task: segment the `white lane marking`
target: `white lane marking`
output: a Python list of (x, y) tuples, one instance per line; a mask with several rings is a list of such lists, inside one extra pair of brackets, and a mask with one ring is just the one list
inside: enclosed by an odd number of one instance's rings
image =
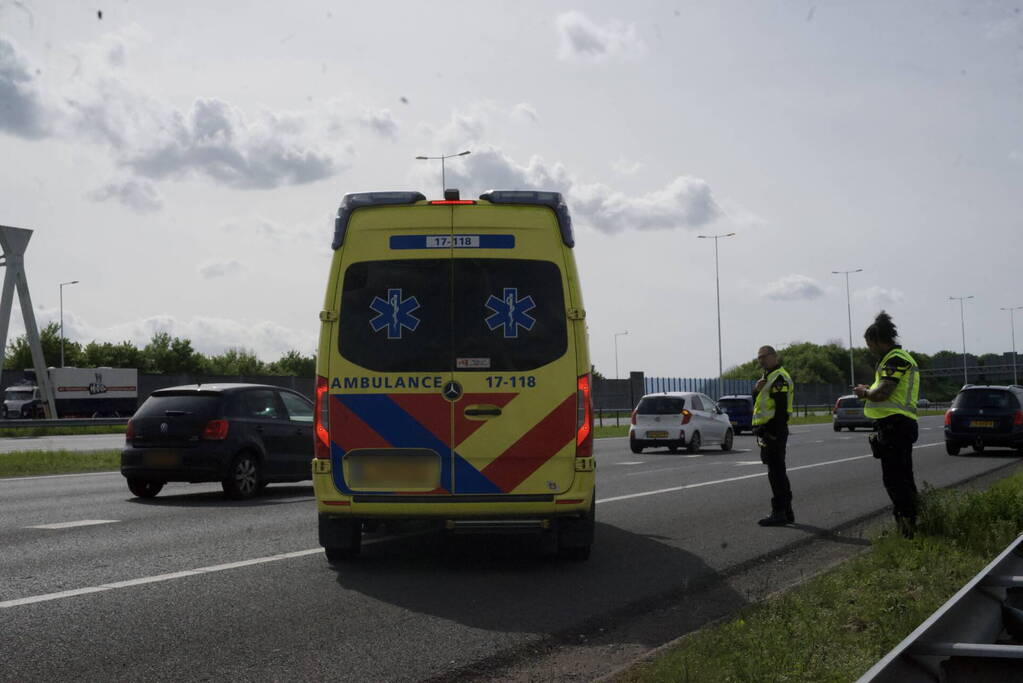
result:
[(760, 461), (739, 461), (732, 464), (738, 466), (760, 465), (764, 464)]
[(0, 478), (0, 484), (7, 483), (14, 483), (31, 480), (76, 477), (85, 477), (92, 476), (111, 475), (115, 474), (120, 475), (120, 471), (106, 471), (104, 472), (78, 473), (68, 474), (30, 476), (18, 477)]
[[(752, 474), (673, 487), (651, 491), (629, 494), (602, 499), (598, 499), (595, 503), (599, 504), (675, 492), (695, 488), (766, 476), (766, 472)], [(864, 455), (787, 468), (788, 472), (853, 461), (873, 457), (872, 453)], [(914, 446), (914, 449), (943, 445), (944, 441), (936, 443)]]
[(639, 465), (644, 464), (645, 461), (628, 461), (626, 462), (614, 463), (610, 463), (611, 465), (620, 466), (626, 466)]
[(103, 524), (116, 523), (121, 520), (82, 520), (78, 521), (29, 526), (23, 528), (54, 530)]

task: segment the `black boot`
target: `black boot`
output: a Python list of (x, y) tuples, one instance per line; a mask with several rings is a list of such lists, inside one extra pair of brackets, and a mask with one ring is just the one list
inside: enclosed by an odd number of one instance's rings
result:
[(916, 525), (916, 517), (905, 517), (897, 515), (895, 517), (897, 529), (902, 536), (907, 539), (912, 539), (915, 537)]
[(788, 507), (785, 511), (786, 522), (790, 524), (794, 523), (795, 521), (794, 513), (791, 507)]
[(758, 523), (761, 526), (785, 526), (788, 522), (788, 517), (785, 511), (781, 510), (774, 510), (770, 515), (759, 520)]

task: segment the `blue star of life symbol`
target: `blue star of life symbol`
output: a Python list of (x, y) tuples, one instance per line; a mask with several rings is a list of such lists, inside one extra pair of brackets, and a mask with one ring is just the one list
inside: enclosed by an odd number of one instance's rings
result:
[(491, 331), (503, 326), (503, 338), (517, 338), (519, 326), (530, 332), (537, 319), (527, 313), (535, 307), (535, 303), (531, 294), (519, 299), (517, 288), (504, 288), (502, 298), (491, 295), (485, 304), (493, 313), (486, 317), (485, 321)]
[(404, 299), (401, 288), (387, 289), (387, 300), (375, 296), (369, 307), (378, 314), (369, 321), (374, 332), (378, 332), (386, 328), (388, 339), (401, 339), (404, 328), (414, 332), (421, 321), (412, 313), (421, 307), (418, 301), (414, 295)]

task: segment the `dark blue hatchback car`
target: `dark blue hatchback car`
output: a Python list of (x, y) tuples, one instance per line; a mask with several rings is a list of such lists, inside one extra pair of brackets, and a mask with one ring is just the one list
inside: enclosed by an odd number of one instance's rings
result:
[(752, 423), (754, 400), (751, 395), (729, 395), (721, 397), (718, 401), (718, 405), (728, 416), (735, 434), (740, 434), (744, 431), (752, 431), (753, 426)]
[(167, 482), (220, 482), (229, 498), (250, 498), (270, 482), (292, 482), (310, 479), (313, 454), (313, 404), (304, 396), (292, 390), (269, 385), (249, 384), (206, 384), (175, 387), (154, 391), (128, 422), (125, 447), (121, 457), (121, 472), (133, 494), (142, 498), (155, 497)]

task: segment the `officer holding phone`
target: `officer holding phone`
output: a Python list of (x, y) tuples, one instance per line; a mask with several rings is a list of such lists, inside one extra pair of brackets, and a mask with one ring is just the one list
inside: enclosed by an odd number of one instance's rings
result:
[(758, 351), (757, 359), (764, 373), (754, 388), (755, 398), (752, 424), (761, 450), (761, 460), (768, 468), (768, 477), (772, 492), (772, 512), (757, 522), (762, 526), (780, 526), (794, 522), (791, 487), (787, 475), (785, 461), (788, 432), (788, 419), (793, 409), (794, 385), (791, 376), (781, 365), (776, 350), (771, 346), (764, 345)]

